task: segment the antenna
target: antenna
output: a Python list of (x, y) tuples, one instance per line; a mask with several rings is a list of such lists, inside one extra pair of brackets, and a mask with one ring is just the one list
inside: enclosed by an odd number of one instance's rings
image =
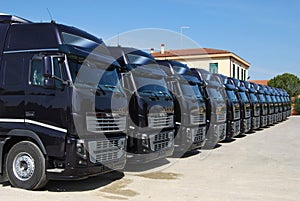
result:
[(47, 7), (47, 11), (51, 20), (51, 22), (55, 22), (53, 20), (53, 18), (49, 9)]
[(119, 31), (118, 33), (117, 44), (118, 48), (120, 45), (120, 44)]

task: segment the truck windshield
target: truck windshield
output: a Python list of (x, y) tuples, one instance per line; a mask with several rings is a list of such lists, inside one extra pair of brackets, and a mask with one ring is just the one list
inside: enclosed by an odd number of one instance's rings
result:
[(157, 67), (157, 64), (154, 59), (150, 58), (152, 57), (148, 57), (145, 55), (139, 55), (138, 53), (134, 52), (132, 53), (130, 53), (126, 54), (130, 64), (139, 65), (156, 65)]
[(226, 90), (226, 92), (228, 96), (228, 98), (232, 101), (238, 101), (237, 97), (234, 91), (230, 90)]
[(259, 100), (262, 102), (266, 102), (265, 96), (263, 94), (259, 94)]
[(208, 94), (211, 99), (219, 101), (224, 101), (223, 97), (220, 91), (216, 88), (208, 88)]
[(250, 100), (253, 102), (258, 102), (258, 99), (254, 93), (250, 93), (249, 96), (250, 94)]
[(184, 74), (187, 70), (187, 66), (182, 66), (174, 65), (172, 66), (174, 70), (177, 74)]
[(272, 103), (273, 102), (270, 96), (271, 95), (266, 95), (266, 98), (267, 102)]
[(158, 96), (171, 96), (167, 88), (167, 85), (163, 77), (151, 77), (141, 76), (140, 74), (136, 74), (135, 76), (134, 74), (134, 79), (137, 89), (138, 93), (143, 96), (144, 95), (149, 95), (154, 94)]
[(278, 102), (275, 96), (271, 96), (272, 99), (274, 103), (277, 103)]
[(100, 45), (101, 44), (97, 42), (81, 36), (70, 33), (64, 32), (62, 32), (61, 35), (62, 35), (63, 43), (67, 45), (73, 45), (73, 46), (85, 48), (90, 49), (94, 49)]
[(181, 82), (180, 85), (181, 89), (183, 93), (183, 96), (190, 98), (192, 98), (203, 99), (203, 98), (202, 94), (201, 94), (197, 84), (193, 84), (185, 83)]
[(245, 92), (239, 92), (239, 95), (242, 101), (245, 102), (249, 102), (249, 100)]
[(108, 68), (107, 64), (101, 63), (100, 61), (88, 62), (84, 62), (81, 60), (77, 59), (73, 57), (68, 57), (68, 62), (73, 83), (77, 87), (91, 88), (108, 91), (119, 91), (121, 90), (118, 84), (119, 80), (118, 79), (118, 75), (116, 70), (112, 65)]

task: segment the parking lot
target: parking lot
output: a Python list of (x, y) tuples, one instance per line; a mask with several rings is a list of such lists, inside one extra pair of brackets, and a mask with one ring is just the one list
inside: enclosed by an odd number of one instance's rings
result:
[(52, 181), (42, 190), (34, 192), (11, 188), (9, 184), (5, 183), (0, 186), (0, 199), (9, 201), (16, 200), (37, 200), (41, 201), (46, 200), (52, 201), (65, 200), (79, 201), (88, 200), (193, 200), (217, 201), (264, 200), (299, 200), (300, 196), (300, 141), (299, 137), (300, 125), (300, 117), (290, 117), (290, 119), (269, 128), (237, 138), (235, 141), (228, 143), (223, 143), (217, 148), (212, 151), (202, 150), (199, 152), (195, 152), (183, 158), (170, 158), (156, 162), (149, 167), (128, 167), (124, 177), (117, 179), (121, 175), (116, 173), (100, 176), (82, 181)]

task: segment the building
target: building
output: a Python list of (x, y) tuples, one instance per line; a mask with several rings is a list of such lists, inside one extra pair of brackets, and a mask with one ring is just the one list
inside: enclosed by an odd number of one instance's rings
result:
[(151, 53), (156, 59), (161, 60), (175, 60), (186, 64), (190, 67), (195, 68), (202, 68), (211, 72), (223, 74), (230, 77), (234, 77), (239, 79), (246, 80), (248, 79), (248, 72), (251, 64), (237, 55), (231, 52), (226, 50), (222, 50), (207, 48), (186, 49), (178, 50), (165, 50), (164, 44), (162, 44), (160, 52), (155, 52), (151, 48)]

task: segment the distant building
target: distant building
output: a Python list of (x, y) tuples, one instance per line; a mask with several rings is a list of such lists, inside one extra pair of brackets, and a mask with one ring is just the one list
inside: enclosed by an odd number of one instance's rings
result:
[(268, 84), (269, 80), (249, 80), (249, 82), (252, 82), (257, 84), (261, 84), (267, 86), (268, 86)]
[(155, 52), (151, 48), (151, 53), (156, 59), (161, 60), (175, 60), (186, 64), (190, 67), (197, 68), (201, 68), (210, 71), (210, 72), (223, 74), (230, 77), (234, 77), (243, 80), (247, 80), (248, 76), (248, 71), (251, 65), (251, 64), (237, 55), (231, 52), (226, 50), (222, 50), (206, 48), (187, 49), (177, 50), (165, 50), (164, 44), (162, 44), (160, 52)]

